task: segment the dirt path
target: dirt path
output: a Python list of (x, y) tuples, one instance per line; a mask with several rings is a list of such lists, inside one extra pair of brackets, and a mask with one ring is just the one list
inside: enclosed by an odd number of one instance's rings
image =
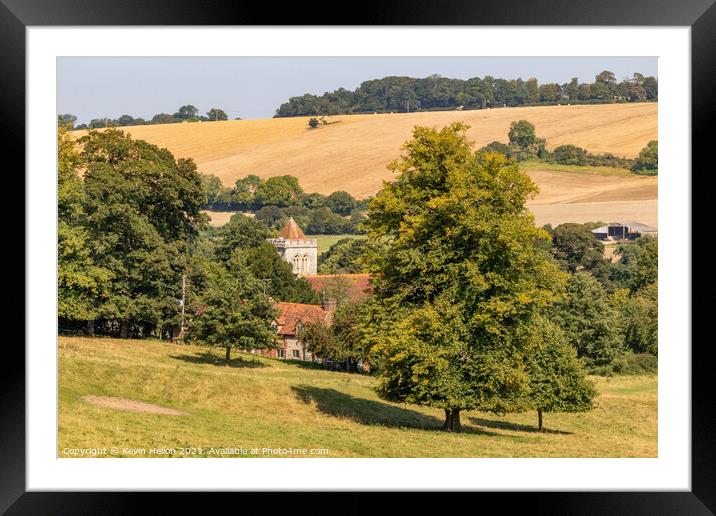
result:
[(173, 409), (152, 404), (130, 399), (115, 397), (93, 396), (83, 396), (81, 400), (87, 403), (98, 406), (112, 409), (129, 411), (153, 414), (170, 415), (175, 415), (177, 416), (186, 415), (186, 413)]

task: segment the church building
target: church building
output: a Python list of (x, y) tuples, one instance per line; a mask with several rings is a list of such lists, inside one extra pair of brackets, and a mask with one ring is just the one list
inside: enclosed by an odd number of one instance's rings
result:
[(268, 239), (268, 242), (274, 245), (283, 259), (292, 265), (293, 273), (299, 276), (315, 275), (317, 273), (318, 247), (317, 239), (307, 239), (304, 233), (292, 217), (281, 230), (277, 238)]

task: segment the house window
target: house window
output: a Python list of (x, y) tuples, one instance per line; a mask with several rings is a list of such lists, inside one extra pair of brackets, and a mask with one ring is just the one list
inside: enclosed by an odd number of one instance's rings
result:
[(277, 356), (280, 358), (285, 358), (285, 351), (282, 349), (278, 349), (277, 352)]
[(293, 358), (297, 359), (300, 358), (300, 350), (293, 350)]

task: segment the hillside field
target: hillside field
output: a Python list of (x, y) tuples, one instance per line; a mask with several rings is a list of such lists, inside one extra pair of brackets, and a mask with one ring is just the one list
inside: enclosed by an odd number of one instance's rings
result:
[[(223, 362), (223, 350), (150, 341), (59, 337), (59, 416), (58, 457), (73, 456), (66, 448), (117, 447), (117, 456), (180, 456), (179, 448), (194, 448), (187, 456), (217, 456), (212, 450), (229, 447), (323, 449), (322, 457), (657, 457), (657, 376), (596, 378), (599, 393), (597, 409), (583, 414), (545, 414), (546, 433), (536, 432), (536, 413), (500, 416), (475, 412), (463, 413), (462, 420), (465, 430), (463, 434), (447, 434), (437, 430), (442, 424), (442, 411), (383, 402), (372, 391), (373, 377), (327, 371), (306, 364), (235, 353), (230, 365)], [(147, 451), (152, 447), (176, 451), (153, 455)], [(220, 456), (243, 456), (226, 452)], [(276, 456), (261, 451), (260, 456)]]
[[(253, 173), (263, 178), (287, 174), (298, 177), (305, 191), (329, 194), (342, 189), (359, 198), (374, 194), (380, 189), (383, 181), (393, 179), (386, 165), (400, 156), (402, 144), (411, 136), (411, 129), (417, 125), (440, 127), (460, 120), (471, 126), (467, 135), (479, 147), (495, 140), (506, 142), (510, 122), (524, 118), (535, 124), (537, 136), (546, 138), (549, 149), (564, 144), (574, 144), (596, 153), (607, 153), (634, 158), (649, 140), (657, 138), (658, 103), (634, 103), (628, 104), (523, 107), (481, 110), (338, 116), (330, 117), (331, 124), (314, 129), (307, 128), (308, 117), (136, 126), (122, 128), (136, 137), (167, 148), (177, 157), (193, 157), (201, 173), (216, 174), (229, 187), (239, 178)], [(636, 220), (653, 225), (657, 223), (657, 178), (632, 175), (621, 169), (582, 170), (589, 167), (569, 167), (530, 163), (526, 169), (542, 190), (532, 203), (538, 224), (593, 221)], [(227, 216), (219, 213), (213, 223), (219, 225)], [(78, 137), (86, 132), (76, 131)]]

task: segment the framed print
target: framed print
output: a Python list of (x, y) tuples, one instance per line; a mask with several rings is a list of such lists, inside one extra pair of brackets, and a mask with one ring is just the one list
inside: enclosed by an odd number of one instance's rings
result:
[(4, 2), (0, 9), (7, 153), (18, 154), (25, 127), (26, 212), (26, 345), (5, 376), (0, 508), (11, 513), (135, 511), (141, 502), (135, 491), (467, 491), (495, 497), (512, 496), (543, 513), (558, 505), (567, 513), (712, 513), (716, 505), (707, 340), (692, 338), (706, 306), (693, 298), (692, 278), (707, 255), (693, 251), (692, 236), (708, 217), (691, 215), (708, 188), (693, 188), (692, 168), (706, 168), (706, 126), (713, 111), (715, 9), (710, 1), (535, 6), (527, 2), (412, 8), (397, 3), (359, 12), (350, 24), (303, 25), (289, 10), (270, 16), (259, 7), (150, 4), (141, 8), (98, 1), (90, 12), (71, 2)]

